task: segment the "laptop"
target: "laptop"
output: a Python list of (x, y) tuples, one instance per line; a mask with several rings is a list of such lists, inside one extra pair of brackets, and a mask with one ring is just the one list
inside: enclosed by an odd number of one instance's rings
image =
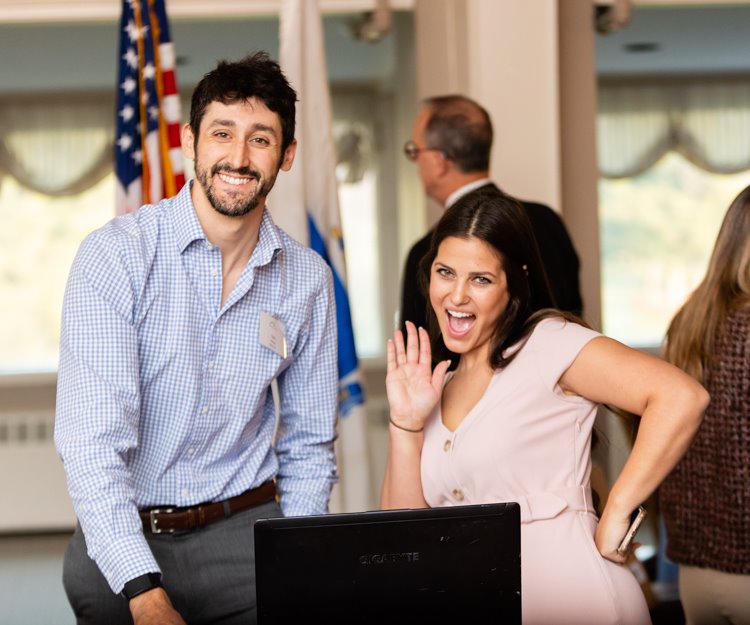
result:
[(312, 516), (261, 519), (255, 522), (256, 586), (259, 625), (287, 623), (365, 624), (376, 623), (442, 623), (455, 618), (457, 622), (521, 624), (520, 508), (517, 503), (488, 504), (438, 508), (379, 511)]

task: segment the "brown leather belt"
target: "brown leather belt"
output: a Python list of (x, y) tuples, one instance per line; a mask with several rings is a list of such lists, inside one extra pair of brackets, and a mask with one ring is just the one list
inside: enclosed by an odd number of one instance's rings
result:
[(192, 530), (215, 522), (237, 513), (273, 500), (276, 496), (276, 489), (273, 481), (269, 481), (258, 487), (223, 501), (208, 503), (186, 508), (168, 507), (159, 507), (147, 510), (141, 510), (140, 514), (145, 531), (153, 534), (172, 533)]

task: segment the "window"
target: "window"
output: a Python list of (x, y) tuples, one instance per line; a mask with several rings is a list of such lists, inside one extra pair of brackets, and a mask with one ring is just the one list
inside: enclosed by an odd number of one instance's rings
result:
[[(25, 127), (8, 127), (0, 140), (4, 139), (9, 159), (19, 163), (0, 168), (0, 217), (4, 226), (0, 232), (0, 298), (5, 303), (0, 309), (0, 374), (55, 371), (58, 363), (60, 316), (67, 275), (82, 238), (115, 216), (115, 180), (111, 165), (112, 107), (108, 99), (100, 99), (95, 107), (90, 96), (84, 109), (76, 99), (37, 104), (37, 115), (25, 115)], [(348, 93), (335, 97), (340, 114), (334, 125), (340, 156), (338, 169), (341, 218), (347, 252), (348, 287), (359, 358), (379, 357), (385, 349), (380, 257), (379, 170), (373, 144), (375, 121), (370, 93)], [(96, 168), (101, 155), (108, 163), (109, 174), (86, 178), (86, 172)], [(10, 111), (28, 111), (28, 105), (13, 103)], [(64, 173), (66, 159), (81, 164)], [(52, 117), (60, 123), (53, 129), (43, 121)], [(27, 186), (10, 174), (21, 170)], [(80, 163), (79, 154), (88, 154), (89, 163)], [(190, 176), (192, 163), (185, 167)], [(37, 126), (28, 119), (37, 117)]]
[(653, 347), (661, 345), (670, 320), (704, 275), (720, 224), (729, 205), (740, 190), (750, 183), (750, 172), (728, 175), (713, 174), (700, 169), (675, 152), (669, 152), (647, 171), (635, 177), (611, 180), (601, 179), (600, 186), (601, 260), (603, 329), (606, 334), (635, 347)]
[(4, 303), (0, 310), (0, 373), (27, 371), (51, 371), (56, 369), (58, 359), (60, 314), (67, 275), (77, 249), (84, 236), (113, 217), (114, 177), (113, 173), (85, 192), (73, 196), (54, 198), (27, 190), (11, 177), (4, 178), (0, 187), (0, 220), (4, 225), (0, 233), (0, 245), (4, 251), (0, 258), (0, 293)]
[[(70, 264), (82, 238), (114, 215), (114, 185), (111, 174), (114, 127), (114, 75), (117, 65), (117, 21), (65, 22), (10, 25), (0, 28), (14, 49), (17, 71), (4, 83), (0, 100), (0, 215), (4, 219), (0, 242), (3, 246), (0, 277), (1, 325), (0, 373), (54, 371), (57, 365), (61, 301)], [(415, 102), (411, 38), (413, 23), (411, 11), (393, 11), (392, 33), (375, 46), (352, 35), (352, 12), (324, 16), (328, 71), (333, 90), (334, 130), (358, 139), (357, 163), (350, 152), (341, 168), (340, 207), (347, 257), (348, 287), (359, 357), (377, 368), (385, 350), (385, 335), (391, 326), (398, 288), (398, 194), (395, 156), (398, 116)], [(177, 54), (178, 84), (187, 93), (220, 58), (236, 59), (248, 53), (248, 41), (278, 59), (278, 20), (265, 12), (251, 9), (245, 18), (211, 12), (211, 20), (172, 19), (172, 33)], [(56, 63), (39, 65), (35, 52), (40, 41), (67, 54)], [(183, 100), (183, 118), (187, 116), (189, 96)], [(86, 72), (75, 71), (86, 60)]]
[(372, 171), (368, 171), (356, 182), (339, 184), (339, 195), (342, 226), (346, 248), (347, 272), (347, 286), (350, 302), (357, 354), (361, 358), (375, 357), (381, 355), (384, 350), (382, 303), (381, 292), (376, 288), (380, 281), (380, 272), (378, 248), (379, 240), (377, 206), (377, 175)]
[(61, 98), (9, 99), (0, 102), (0, 217), (4, 226), (0, 231), (0, 300), (4, 303), (0, 310), (0, 373), (55, 371), (58, 360), (60, 313), (67, 275), (77, 249), (84, 236), (114, 216), (114, 176), (111, 172), (111, 127), (113, 123), (110, 96), (99, 97), (88, 95)]
[(395, 204), (384, 184), (382, 173), (385, 166), (379, 159), (376, 128), (385, 126), (391, 105), (389, 98), (366, 87), (334, 90), (332, 96), (334, 138), (336, 143), (337, 159), (336, 173), (339, 184), (339, 201), (347, 267), (347, 281), (357, 353), (361, 360), (384, 356), (387, 314), (384, 293), (385, 276), (388, 272), (386, 258), (388, 253), (383, 251), (383, 232), (389, 228), (393, 231), (393, 219), (389, 219), (385, 206)]
[(718, 230), (730, 202), (750, 181), (750, 89), (745, 80), (725, 79), (634, 80), (601, 84), (599, 89), (598, 148), (601, 178), (599, 187), (603, 330), (607, 334), (635, 347), (657, 347), (662, 344), (669, 321), (704, 275)]

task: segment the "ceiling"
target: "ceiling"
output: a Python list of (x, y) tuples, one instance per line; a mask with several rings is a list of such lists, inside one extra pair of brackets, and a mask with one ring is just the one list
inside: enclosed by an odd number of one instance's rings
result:
[[(609, 34), (596, 36), (596, 51), (599, 76), (686, 74), (747, 73), (750, 80), (750, 2), (726, 4), (671, 6), (637, 6), (632, 9), (630, 25)], [(628, 46), (634, 47), (636, 51), (629, 51)]]
[[(750, 2), (727, 5), (700, 6), (695, 4), (663, 6), (637, 5), (632, 10), (630, 25), (609, 34), (596, 34), (597, 71), (602, 76), (727, 73), (750, 73)], [(43, 24), (0, 24), (0, 93), (110, 89), (117, 56), (118, 24), (111, 20), (85, 23)], [(266, 48), (273, 56), (278, 47), (276, 18), (244, 18), (231, 20), (172, 19), (172, 32), (178, 56), (180, 84), (185, 87), (192, 85), (221, 58), (237, 58), (253, 50)], [(336, 83), (388, 81), (397, 62), (392, 35), (373, 46), (353, 39), (345, 17), (328, 15), (325, 19), (330, 79)], [(411, 28), (411, 12), (401, 11), (396, 14), (406, 32)], [(634, 44), (638, 52), (627, 51)]]
[[(0, 94), (70, 91), (110, 90), (114, 85), (119, 43), (119, 22), (114, 20), (90, 22), (0, 24)], [(278, 39), (279, 23), (277, 17), (239, 17), (234, 19), (170, 19), (170, 30), (177, 57), (177, 73), (180, 86), (187, 89), (193, 86), (222, 59), (236, 59), (257, 50), (265, 50), (273, 57), (278, 58)], [(329, 76), (334, 83), (378, 83), (391, 80), (395, 72), (396, 52), (394, 32), (402, 28), (411, 29), (411, 12), (399, 12), (394, 15), (393, 32), (376, 45), (358, 40), (352, 32), (351, 15), (325, 15), (324, 23)]]

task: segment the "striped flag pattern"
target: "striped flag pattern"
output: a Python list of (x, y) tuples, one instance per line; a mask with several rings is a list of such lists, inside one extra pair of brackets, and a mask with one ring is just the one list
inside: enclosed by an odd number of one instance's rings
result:
[(183, 159), (180, 147), (180, 105), (176, 82), (174, 49), (170, 36), (164, 0), (123, 0), (120, 29), (120, 56), (119, 61), (115, 161), (117, 188), (116, 206), (118, 214), (134, 211), (146, 203), (153, 203), (176, 194), (185, 182)]
[(337, 511), (365, 510), (372, 507), (364, 399), (346, 285), (345, 261), (338, 200), (338, 188), (335, 171), (336, 157), (332, 129), (332, 119), (321, 20), (315, 0), (282, 0), (280, 19), (280, 66), (298, 94), (296, 135), (298, 147), (292, 169), (280, 175), (269, 199), (269, 207), (276, 222), (293, 237), (314, 249), (327, 261), (333, 272), (338, 330), (339, 408), (342, 417), (339, 422), (337, 448), (338, 466), (341, 479), (332, 496), (331, 508)]

